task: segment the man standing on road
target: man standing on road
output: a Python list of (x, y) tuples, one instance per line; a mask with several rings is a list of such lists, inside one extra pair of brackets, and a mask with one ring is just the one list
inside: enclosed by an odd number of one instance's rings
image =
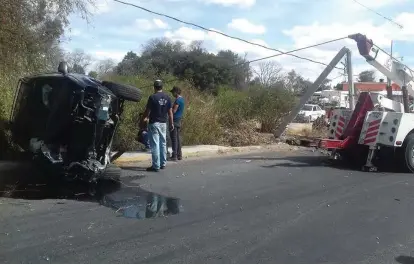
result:
[(174, 123), (173, 130), (171, 130), (170, 135), (172, 147), (172, 155), (170, 159), (172, 161), (182, 160), (182, 156), (181, 145), (182, 143), (180, 134), (181, 128), (181, 123), (184, 111), (185, 105), (184, 99), (181, 95), (181, 90), (178, 86), (174, 86), (172, 90), (170, 91), (173, 95), (175, 99), (172, 109), (173, 115), (173, 121)]
[(148, 99), (147, 105), (143, 117), (144, 119), (149, 117), (149, 123), (148, 128), (152, 158), (152, 166), (146, 169), (148, 171), (157, 172), (161, 169), (165, 168), (167, 160), (167, 147), (166, 143), (167, 123), (168, 118), (170, 122), (170, 131), (174, 129), (173, 122), (172, 106), (170, 97), (162, 91), (163, 85), (161, 80), (156, 80), (154, 83), (154, 92)]

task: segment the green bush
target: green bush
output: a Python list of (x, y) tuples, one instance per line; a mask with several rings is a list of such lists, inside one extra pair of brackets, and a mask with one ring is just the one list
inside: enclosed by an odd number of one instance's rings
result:
[(295, 103), (295, 98), (293, 94), (287, 91), (283, 90), (276, 90), (254, 89), (250, 91), (252, 104), (251, 107), (252, 114), (261, 124), (261, 132), (266, 133), (270, 133), (277, 128), (282, 117), (288, 114), (292, 107)]
[(17, 80), (10, 77), (13, 75), (7, 75), (4, 73), (0, 73), (0, 159), (10, 158), (14, 158), (15, 154), (18, 149), (11, 141), (11, 136), (10, 132), (7, 127), (12, 107), (15, 89), (17, 84)]
[(252, 104), (249, 93), (232, 90), (229, 88), (219, 88), (217, 97), (215, 100), (215, 106), (218, 111), (219, 109), (219, 121), (223, 126), (227, 128), (231, 128), (236, 126), (240, 124), (244, 121), (248, 119), (252, 118), (252, 114), (251, 110)]

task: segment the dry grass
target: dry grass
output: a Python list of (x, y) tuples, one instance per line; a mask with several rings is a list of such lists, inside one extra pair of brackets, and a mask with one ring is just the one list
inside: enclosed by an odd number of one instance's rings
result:
[(312, 129), (312, 124), (308, 123), (298, 125), (296, 124), (286, 130), (286, 136), (290, 137), (309, 138), (324, 138), (326, 137), (328, 132), (327, 129), (322, 129), (318, 130)]

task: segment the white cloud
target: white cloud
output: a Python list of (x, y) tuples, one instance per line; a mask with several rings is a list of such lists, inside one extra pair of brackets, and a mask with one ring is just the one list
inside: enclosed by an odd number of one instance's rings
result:
[[(246, 53), (252, 58), (263, 57), (271, 55), (277, 53), (263, 48), (239, 41), (239, 40), (229, 38), (214, 32), (207, 32), (202, 30), (198, 30), (187, 27), (182, 27), (175, 31), (170, 31), (166, 32), (164, 36), (170, 39), (178, 41), (182, 41), (183, 43), (188, 44), (194, 41), (203, 41), (207, 44), (212, 44), (213, 48), (212, 48), (211, 52), (217, 52), (220, 50), (231, 50), (242, 55)], [(268, 45), (266, 42), (260, 39), (251, 39), (250, 42), (256, 43), (267, 47)], [(210, 28), (213, 30), (220, 32), (216, 29)]]
[(153, 23), (160, 29), (168, 29), (169, 27), (169, 25), (165, 22), (160, 19), (153, 19)]
[(259, 34), (263, 34), (267, 31), (266, 30), (265, 26), (261, 25), (256, 25), (252, 23), (246, 19), (240, 18), (236, 19), (232, 19), (232, 20), (227, 26), (232, 29), (234, 29), (240, 31), (244, 33)]
[[(404, 30), (396, 30), (394, 25), (388, 22), (377, 25), (372, 21), (368, 20), (349, 24), (342, 23), (324, 24), (316, 22), (309, 25), (299, 25), (283, 31), (284, 34), (291, 39), (293, 43), (292, 48), (299, 48), (346, 36), (350, 34), (359, 33), (367, 34), (367, 37), (373, 39), (374, 43), (382, 48), (388, 48), (392, 39), (399, 41), (410, 41), (414, 42), (414, 13), (401, 13), (394, 20), (405, 25)], [(200, 40), (205, 42), (212, 52), (216, 52), (223, 49), (229, 49), (242, 55), (247, 54), (249, 59), (253, 59), (277, 54), (277, 52), (269, 50), (223, 36), (215, 33), (207, 32), (186, 27), (182, 27), (175, 31), (168, 31), (164, 36), (174, 40), (180, 40), (187, 44), (195, 40)], [(355, 42), (349, 39), (345, 39), (338, 42), (294, 53), (296, 55), (300, 56), (328, 64), (344, 45), (352, 50), (353, 56), (354, 74), (358, 74), (360, 71), (373, 69), (359, 54)], [(321, 73), (325, 66), (317, 64), (286, 55), (273, 58), (273, 60), (278, 61), (286, 71), (293, 69), (310, 79), (313, 80)], [(277, 48), (277, 45), (269, 45), (264, 40), (254, 39), (249, 41), (269, 47)], [(385, 64), (388, 58), (386, 54), (380, 52), (377, 59), (381, 63)], [(329, 78), (338, 77), (343, 71), (335, 69)], [(382, 74), (377, 73), (377, 78), (383, 78)]]
[(147, 31), (155, 30), (160, 29), (165, 29), (169, 28), (169, 25), (160, 19), (154, 19), (150, 20), (146, 19), (136, 19), (135, 22), (135, 27), (140, 30)]
[(174, 31), (167, 31), (164, 35), (165, 37), (175, 41), (181, 41), (186, 44), (190, 44), (193, 41), (199, 40), (203, 41), (207, 39), (207, 34), (205, 31), (193, 29), (188, 27), (180, 27), (180, 28)]
[(135, 21), (135, 25), (137, 29), (145, 31), (149, 31), (155, 28), (154, 27), (154, 26), (150, 20), (146, 19), (136, 19)]
[[(389, 22), (385, 22), (381, 24), (377, 25), (370, 21), (362, 21), (351, 24), (334, 23), (332, 24), (321, 24), (316, 22), (310, 25), (296, 26), (288, 30), (284, 30), (283, 33), (291, 38), (295, 48), (303, 47), (356, 33), (366, 34), (368, 38), (372, 39), (375, 44), (384, 49), (388, 50), (391, 40), (400, 41), (414, 42), (414, 13), (402, 13), (395, 17), (395, 21), (404, 25), (404, 29), (400, 30)], [(360, 56), (355, 42), (349, 39), (345, 39), (336, 43), (308, 50), (304, 52), (308, 57), (325, 62), (329, 62), (342, 46), (347, 46), (353, 53), (353, 60), (355, 64), (354, 74), (358, 74), (361, 69), (373, 69), (373, 67), (366, 63), (359, 63), (362, 57)], [(380, 51), (377, 58), (378, 62), (385, 64), (388, 58), (386, 54)], [(377, 73), (377, 78), (383, 78), (382, 74)]]
[(117, 62), (121, 61), (124, 57), (126, 53), (125, 51), (121, 51), (103, 50), (96, 50), (92, 51), (89, 51), (89, 52), (94, 58), (98, 60), (107, 59), (112, 59)]
[(216, 4), (221, 5), (226, 7), (231, 6), (238, 6), (242, 8), (248, 8), (254, 6), (256, 2), (256, 0), (200, 0), (203, 2), (209, 4)]

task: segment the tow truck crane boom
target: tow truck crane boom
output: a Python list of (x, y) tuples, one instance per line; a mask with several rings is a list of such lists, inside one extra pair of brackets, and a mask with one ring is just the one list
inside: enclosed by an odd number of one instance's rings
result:
[[(408, 107), (408, 95), (413, 96), (414, 98), (414, 74), (412, 70), (408, 67), (402, 63), (394, 59), (391, 60), (391, 69), (387, 68), (381, 64), (376, 60), (378, 53), (380, 49), (373, 48), (374, 44), (372, 40), (367, 38), (365, 35), (359, 33), (357, 34), (349, 35), (348, 37), (356, 41), (360, 55), (364, 57), (368, 63), (378, 70), (384, 75), (393, 81), (401, 88), (403, 93), (404, 107), (405, 112), (409, 112)], [(374, 52), (374, 56), (370, 55), (370, 51)]]

